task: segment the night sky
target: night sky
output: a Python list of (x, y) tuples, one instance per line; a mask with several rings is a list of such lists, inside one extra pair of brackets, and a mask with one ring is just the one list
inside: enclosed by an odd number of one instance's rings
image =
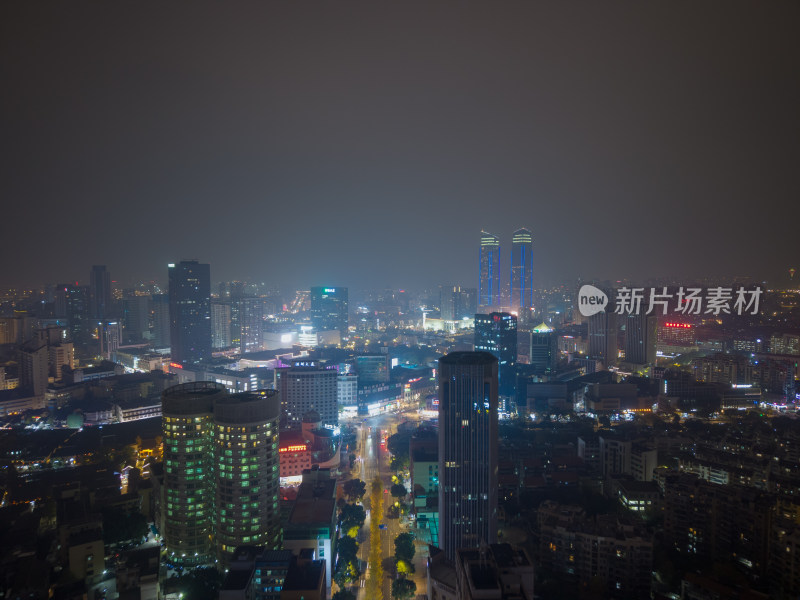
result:
[(166, 263), (188, 257), (211, 263), (212, 280), (249, 278), (279, 285), (422, 286), (453, 282), (476, 286), (478, 236), (482, 227), (501, 236), (507, 260), (512, 230), (525, 226), (533, 229), (538, 283), (569, 279), (717, 275), (775, 278), (800, 265), (798, 225), (800, 193), (800, 3), (776, 2), (559, 2), (235, 3), (3, 2), (0, 11), (0, 284), (30, 285), (69, 280), (87, 281), (91, 264), (105, 264), (121, 284), (153, 278), (166, 282)]

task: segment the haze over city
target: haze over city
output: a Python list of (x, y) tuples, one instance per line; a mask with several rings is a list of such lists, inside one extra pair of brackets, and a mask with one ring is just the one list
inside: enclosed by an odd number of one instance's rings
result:
[(0, 220), (1, 284), (26, 286), (85, 278), (86, 265), (105, 263), (123, 285), (165, 277), (166, 263), (191, 257), (212, 263), (214, 280), (251, 279), (282, 286), (307, 286), (322, 279), (354, 287), (438, 285), (444, 281), (475, 285), (475, 236), (483, 228), (507, 239), (520, 226), (534, 233), (537, 284), (585, 278), (608, 279), (720, 275), (772, 279), (794, 266), (800, 149), (798, 5), (790, 3), (518, 5), (402, 3), (396, 6), (271, 4), (244, 8), (206, 4), (122, 7), (101, 3), (5, 3), (0, 10), (0, 138), (4, 216)]

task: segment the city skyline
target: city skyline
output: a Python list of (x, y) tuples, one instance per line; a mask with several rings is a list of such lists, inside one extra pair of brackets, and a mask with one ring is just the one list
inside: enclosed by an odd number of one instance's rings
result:
[(0, 597), (36, 600), (293, 600), (488, 600), (682, 598), (800, 599), (800, 202), (800, 3), (484, 3), (119, 3), (0, 2), (0, 467)]
[[(0, 99), (5, 217), (0, 222), (0, 250), (6, 257), (2, 285), (30, 285), (83, 278), (87, 265), (105, 264), (122, 283), (158, 278), (166, 264), (197, 255), (212, 263), (220, 280), (254, 278), (289, 287), (330, 279), (355, 289), (372, 283), (423, 287), (440, 283), (435, 257), (470, 257), (452, 264), (452, 282), (474, 286), (474, 233), (483, 228), (506, 236), (522, 225), (533, 230), (539, 282), (581, 277), (602, 279), (718, 275), (773, 279), (795, 266), (798, 249), (793, 230), (800, 184), (793, 174), (800, 152), (800, 86), (792, 59), (800, 50), (792, 25), (800, 17), (798, 5), (725, 5), (724, 20), (713, 6), (588, 6), (577, 12), (565, 6), (526, 5), (500, 12), (488, 5), (463, 5), (456, 20), (447, 8), (409, 4), (387, 10), (369, 6), (347, 16), (336, 7), (264, 6), (245, 12), (194, 5), (192, 32), (185, 32), (183, 8), (163, 6), (157, 16), (100, 5), (82, 10), (12, 4), (2, 7), (0, 72), (8, 90)], [(46, 242), (25, 243), (32, 228), (70, 235), (64, 251), (54, 253)], [(175, 30), (187, 35), (176, 45)]]

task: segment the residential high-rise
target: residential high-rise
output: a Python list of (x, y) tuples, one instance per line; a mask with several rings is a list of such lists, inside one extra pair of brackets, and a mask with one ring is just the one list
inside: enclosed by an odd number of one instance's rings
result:
[(532, 251), (532, 234), (529, 229), (523, 228), (514, 232), (512, 240), (511, 277), (511, 307), (518, 309), (530, 309), (533, 305), (533, 295), (532, 280), (533, 274)]
[(110, 274), (107, 270), (105, 265), (93, 265), (90, 275), (89, 298), (89, 316), (93, 319), (98, 320), (109, 319), (112, 315), (112, 302), (111, 281)]
[(476, 547), (497, 542), (498, 438), (498, 359), (487, 352), (452, 352), (439, 360), (439, 522), (439, 545), (449, 559), (454, 560), (458, 548)]
[(162, 395), (162, 413), (165, 505), (162, 509), (164, 528), (163, 532), (168, 559), (188, 566), (211, 563), (216, 559), (213, 538), (215, 498), (213, 471), (214, 430), (212, 418), (214, 401), (227, 395), (224, 385), (212, 382), (193, 382), (168, 388)]
[(500, 242), (498, 237), (485, 231), (481, 231), (480, 241), (478, 302), (478, 306), (501, 306), (500, 274)]
[(279, 405), (277, 391), (269, 390), (228, 395), (223, 385), (213, 382), (192, 382), (168, 388), (162, 395), (162, 414), (164, 449), (164, 532), (167, 556), (170, 561), (187, 566), (211, 563), (217, 560), (227, 564), (237, 546), (251, 544), (276, 549), (280, 546), (280, 525), (278, 515), (279, 468), (278, 431)]
[(317, 331), (338, 330), (342, 339), (347, 337), (349, 320), (348, 313), (348, 287), (312, 287), (310, 291), (311, 309), (311, 321)]
[(231, 336), (231, 302), (212, 302), (211, 307), (212, 341), (212, 349), (219, 349), (228, 348), (232, 345)]
[[(496, 312), (488, 314), (475, 314), (474, 350), (489, 352), (499, 360), (499, 394), (507, 399), (515, 396), (516, 382), (516, 367), (518, 352), (517, 329), (517, 318), (510, 313)], [(505, 412), (510, 410), (510, 404), (506, 401), (501, 403)]]
[(281, 427), (289, 429), (301, 429), (303, 416), (313, 410), (319, 413), (323, 424), (330, 425), (338, 425), (338, 405), (337, 401), (338, 385), (338, 372), (334, 369), (326, 369), (314, 360), (295, 360), (291, 367), (276, 369), (276, 389), (280, 391), (281, 407)]
[(656, 316), (643, 313), (637, 314), (629, 314), (624, 318), (625, 326), (625, 362), (643, 365), (645, 364), (655, 364), (658, 327), (658, 320)]
[(229, 561), (236, 547), (243, 544), (262, 545), (272, 549), (279, 549), (281, 541), (279, 510), (279, 432), (280, 400), (276, 390), (264, 390), (259, 392), (242, 393), (216, 398), (213, 407), (213, 430), (216, 485), (215, 502), (215, 531), (219, 558), (225, 563)]
[(170, 341), (172, 361), (179, 364), (194, 364), (211, 358), (210, 266), (196, 261), (182, 261), (178, 264), (169, 264)]
[(264, 308), (264, 299), (256, 297), (243, 297), (238, 302), (239, 309), (238, 316), (238, 320), (240, 328), (239, 347), (241, 353), (255, 352), (263, 349), (263, 331), (265, 311)]

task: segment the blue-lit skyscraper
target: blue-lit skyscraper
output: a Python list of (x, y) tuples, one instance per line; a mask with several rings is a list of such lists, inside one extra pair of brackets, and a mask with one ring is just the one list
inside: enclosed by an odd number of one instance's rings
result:
[(170, 344), (172, 361), (179, 364), (194, 364), (211, 358), (211, 312), (210, 289), (210, 265), (192, 261), (182, 261), (176, 264), (169, 264), (169, 292)]
[(532, 280), (533, 271), (532, 260), (532, 234), (530, 230), (523, 228), (514, 232), (512, 240), (511, 279), (511, 306), (516, 309), (531, 308), (533, 299)]
[(498, 237), (485, 231), (481, 231), (479, 258), (479, 275), (478, 306), (501, 306), (500, 276), (500, 243)]

